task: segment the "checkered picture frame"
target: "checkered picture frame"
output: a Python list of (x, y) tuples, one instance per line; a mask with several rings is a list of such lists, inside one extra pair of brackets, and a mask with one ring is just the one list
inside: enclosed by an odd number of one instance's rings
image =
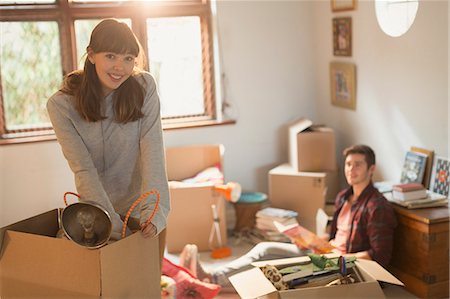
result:
[(438, 193), (449, 197), (450, 175), (450, 161), (448, 158), (440, 157), (436, 157), (433, 167), (431, 183), (430, 190), (436, 193)]

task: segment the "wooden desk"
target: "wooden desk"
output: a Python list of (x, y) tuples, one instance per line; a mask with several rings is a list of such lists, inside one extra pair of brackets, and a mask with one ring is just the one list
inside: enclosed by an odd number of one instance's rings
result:
[(405, 284), (407, 290), (422, 298), (449, 298), (449, 223), (450, 215), (448, 206), (442, 207), (410, 210), (393, 204), (397, 216), (398, 226), (395, 232), (393, 255), (389, 270), (399, 279)]

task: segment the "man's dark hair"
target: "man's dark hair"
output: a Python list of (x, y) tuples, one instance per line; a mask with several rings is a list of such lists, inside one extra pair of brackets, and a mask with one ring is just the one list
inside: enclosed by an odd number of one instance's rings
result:
[(369, 167), (375, 164), (376, 160), (374, 151), (369, 147), (370, 146), (360, 144), (358, 145), (354, 145), (345, 149), (343, 152), (344, 159), (346, 159), (348, 155), (353, 154), (361, 154), (365, 156), (365, 161), (367, 162), (368, 166)]

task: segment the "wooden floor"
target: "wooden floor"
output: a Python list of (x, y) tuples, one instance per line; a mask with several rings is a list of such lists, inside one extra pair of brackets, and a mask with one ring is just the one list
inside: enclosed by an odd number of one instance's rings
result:
[[(232, 248), (232, 256), (224, 259), (218, 260), (212, 259), (210, 256), (210, 252), (200, 252), (200, 260), (202, 264), (207, 271), (224, 264), (244, 254), (254, 246), (247, 242), (234, 239), (235, 238), (229, 238), (228, 246)], [(387, 299), (417, 299), (419, 298), (410, 293), (403, 287), (393, 285), (389, 285), (385, 284), (383, 290), (385, 295)], [(215, 299), (239, 299), (240, 297), (237, 293), (221, 292)], [(178, 255), (165, 252), (165, 257), (175, 263), (178, 263)]]

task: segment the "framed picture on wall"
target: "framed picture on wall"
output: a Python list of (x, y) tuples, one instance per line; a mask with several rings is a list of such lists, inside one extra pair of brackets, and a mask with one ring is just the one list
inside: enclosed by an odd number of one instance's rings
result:
[(331, 99), (331, 103), (336, 106), (354, 110), (356, 109), (356, 66), (352, 63), (330, 62), (330, 83)]
[(356, 9), (356, 0), (331, 0), (331, 8), (333, 12), (341, 11), (345, 11), (352, 10)]
[(340, 18), (333, 18), (332, 31), (333, 29), (333, 54), (336, 56), (352, 56), (352, 19), (349, 17), (342, 17)]

